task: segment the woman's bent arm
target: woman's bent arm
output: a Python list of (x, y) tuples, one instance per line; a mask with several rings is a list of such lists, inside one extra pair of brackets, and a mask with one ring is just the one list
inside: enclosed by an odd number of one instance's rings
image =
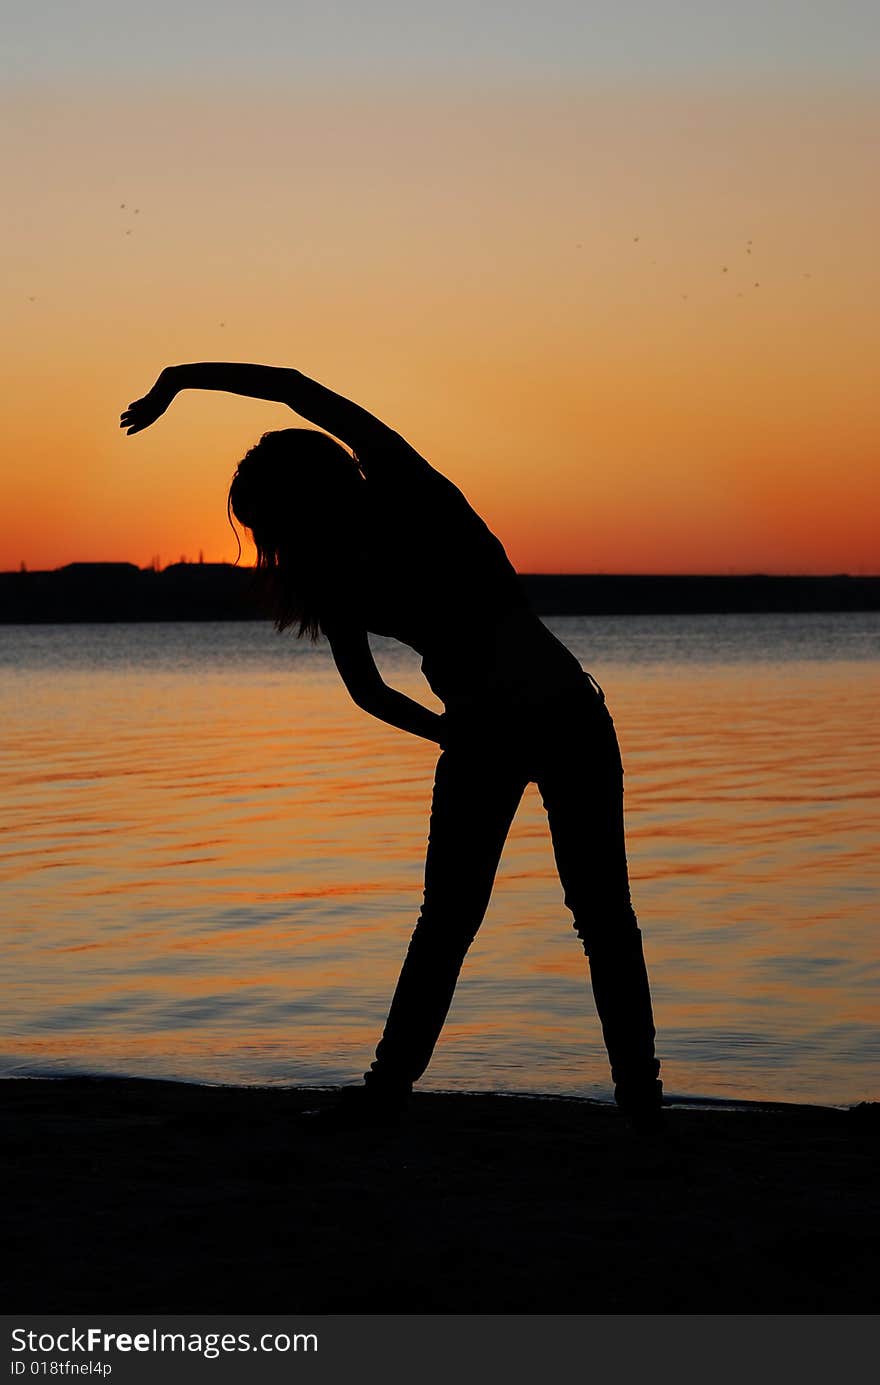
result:
[(372, 656), (366, 631), (348, 627), (325, 630), (337, 668), (344, 684), (356, 705), (386, 723), (430, 741), (443, 745), (445, 741), (445, 722), (442, 716), (387, 685), (382, 678)]
[(442, 715), (432, 711), (413, 699), (383, 683), (381, 688), (364, 700), (354, 699), (361, 708), (387, 724), (445, 747), (445, 722)]

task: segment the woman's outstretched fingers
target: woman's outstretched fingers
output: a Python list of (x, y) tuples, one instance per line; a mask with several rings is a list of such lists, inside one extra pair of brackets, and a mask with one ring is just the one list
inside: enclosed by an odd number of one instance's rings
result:
[(122, 414), (120, 420), (120, 426), (126, 429), (128, 435), (139, 432), (148, 427), (158, 419), (165, 411), (171, 401), (171, 396), (160, 394), (154, 389), (142, 398), (132, 402)]

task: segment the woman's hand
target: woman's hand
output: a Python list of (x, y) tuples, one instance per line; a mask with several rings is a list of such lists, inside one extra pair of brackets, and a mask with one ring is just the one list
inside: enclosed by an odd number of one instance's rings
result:
[(167, 409), (177, 393), (170, 370), (164, 370), (150, 391), (142, 398), (131, 403), (121, 416), (119, 425), (130, 435), (141, 431), (152, 425)]

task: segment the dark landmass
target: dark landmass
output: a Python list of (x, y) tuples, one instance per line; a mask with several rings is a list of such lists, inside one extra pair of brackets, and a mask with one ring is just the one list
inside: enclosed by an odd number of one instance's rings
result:
[(611, 1107), (580, 1100), (418, 1093), (406, 1124), (395, 1130), (328, 1135), (303, 1132), (297, 1113), (328, 1101), (328, 1094), (292, 1089), (235, 1089), (123, 1079), (3, 1080), (6, 1311), (35, 1313), (658, 1313), (861, 1314), (875, 1311), (878, 1242), (878, 1106), (865, 1104), (848, 1110), (792, 1106), (668, 1110), (665, 1136), (634, 1137)]
[[(266, 619), (271, 612), (255, 570), (226, 564), (178, 563), (161, 570), (143, 569), (128, 563), (75, 563), (55, 570), (0, 573), (0, 623), (35, 623), (224, 620)], [(880, 611), (880, 577), (703, 576), (531, 575), (522, 578), (533, 606), (540, 615)]]

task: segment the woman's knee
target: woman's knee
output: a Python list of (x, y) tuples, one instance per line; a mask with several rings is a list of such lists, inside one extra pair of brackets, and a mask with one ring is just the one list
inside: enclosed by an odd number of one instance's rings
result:
[(616, 907), (597, 910), (592, 908), (588, 911), (575, 911), (573, 927), (588, 957), (599, 952), (619, 950), (641, 937), (635, 912), (631, 903), (627, 902)]
[(481, 918), (468, 917), (456, 911), (447, 910), (432, 904), (422, 906), (407, 952), (416, 956), (429, 955), (450, 955), (463, 954), (473, 940), (480, 926)]

